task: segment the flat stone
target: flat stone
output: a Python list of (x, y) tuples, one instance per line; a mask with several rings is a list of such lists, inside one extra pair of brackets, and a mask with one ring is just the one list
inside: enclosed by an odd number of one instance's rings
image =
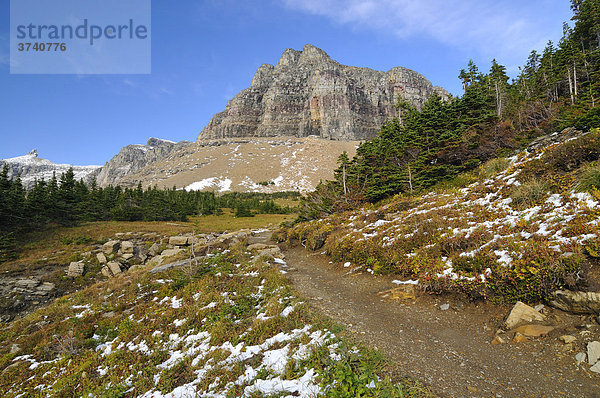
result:
[(248, 246), (247, 245), (247, 250), (252, 251), (264, 250), (265, 249), (268, 247), (266, 244), (260, 243), (256, 243)]
[(111, 254), (116, 253), (119, 249), (121, 244), (120, 241), (114, 240), (112, 240), (107, 242), (102, 246), (102, 250), (104, 254)]
[(440, 305), (439, 308), (441, 311), (445, 311), (449, 309), (450, 307), (449, 303), (447, 303)]
[(97, 253), (96, 256), (97, 259), (100, 264), (105, 264), (107, 263), (107, 259), (104, 253)]
[(20, 279), (15, 282), (15, 286), (28, 289), (32, 289), (39, 285), (41, 281), (34, 279)]
[(279, 248), (280, 247), (274, 246), (276, 247), (271, 247), (261, 250), (257, 255), (258, 257), (265, 256), (276, 257), (281, 258), (285, 258), (285, 257)]
[(535, 325), (525, 325), (520, 327), (515, 330), (519, 333), (527, 337), (539, 337), (544, 336), (551, 332), (555, 328), (551, 326)]
[(600, 361), (598, 361), (595, 365), (590, 368), (590, 371), (597, 373), (600, 373)]
[(55, 288), (55, 284), (50, 282), (43, 282), (39, 287), (38, 285), (37, 290), (42, 291), (46, 291), (48, 292), (54, 289)]
[(584, 352), (580, 352), (574, 356), (577, 362), (577, 364), (579, 364), (585, 361), (586, 361), (587, 356), (586, 355)]
[(172, 268), (187, 266), (193, 261), (190, 259), (185, 259), (187, 260), (183, 260), (166, 264), (158, 266), (154, 268), (147, 272), (154, 274), (155, 273), (163, 272)]
[(130, 241), (122, 241), (121, 244), (121, 252), (125, 254), (133, 254), (134, 252), (134, 244)]
[(184, 251), (181, 249), (165, 249), (161, 254), (162, 257), (164, 258), (174, 256)]
[(121, 264), (113, 261), (114, 262), (109, 262), (107, 265), (112, 275), (116, 275), (122, 272), (121, 268)]
[(594, 341), (587, 344), (587, 352), (588, 364), (593, 365), (597, 363), (600, 358), (600, 342), (596, 341)]
[(560, 290), (555, 292), (554, 293), (554, 298), (550, 303), (551, 305), (564, 311), (579, 314), (600, 314), (600, 292), (578, 292), (566, 290)]
[(169, 238), (169, 244), (176, 246), (185, 246), (189, 244), (190, 243), (189, 240), (190, 237), (186, 236), (173, 236)]
[(506, 320), (505, 324), (508, 329), (513, 329), (519, 324), (524, 322), (541, 321), (545, 320), (545, 316), (538, 311), (531, 307), (519, 301), (514, 305), (514, 306)]
[(574, 342), (578, 339), (574, 336), (570, 335), (564, 335), (559, 338), (559, 339), (566, 344), (569, 344)]
[(85, 266), (83, 262), (71, 262), (68, 268), (67, 272), (67, 276), (70, 277), (76, 277), (81, 276), (83, 275), (85, 270)]
[(125, 253), (127, 254), (123, 254), (121, 257), (126, 261), (134, 257), (134, 254), (130, 253)]

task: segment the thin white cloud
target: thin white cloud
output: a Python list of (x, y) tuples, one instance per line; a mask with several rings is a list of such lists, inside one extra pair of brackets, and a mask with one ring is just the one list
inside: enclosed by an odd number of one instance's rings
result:
[(556, 20), (557, 16), (565, 13), (566, 6), (550, 0), (502, 1), (492, 0), (301, 0), (283, 0), (287, 8), (326, 17), (338, 23), (390, 33), (401, 39), (425, 36), (469, 54), (474, 52), (473, 56), (496, 57), (509, 64), (521, 64), (532, 49), (541, 49), (547, 40), (559, 36), (562, 21)]

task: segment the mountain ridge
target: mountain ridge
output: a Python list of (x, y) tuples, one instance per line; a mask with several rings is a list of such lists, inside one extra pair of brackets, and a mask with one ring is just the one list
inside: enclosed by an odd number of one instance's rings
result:
[(225, 110), (216, 114), (198, 136), (198, 140), (249, 136), (254, 137), (291, 136), (302, 137), (313, 135), (328, 139), (343, 140), (364, 140), (374, 137), (385, 120), (400, 116), (396, 108), (399, 96), (420, 110), (426, 100), (435, 93), (446, 99), (450, 95), (442, 87), (436, 87), (419, 73), (403, 67), (395, 67), (385, 72), (367, 68), (342, 65), (328, 56), (326, 52), (307, 43), (301, 51), (287, 48), (276, 65), (264, 64), (257, 69), (250, 87), (242, 91), (229, 101)]

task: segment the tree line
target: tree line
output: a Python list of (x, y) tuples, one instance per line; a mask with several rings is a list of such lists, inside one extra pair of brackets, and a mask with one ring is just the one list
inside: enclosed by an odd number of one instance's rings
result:
[(353, 160), (344, 152), (339, 158), (334, 180), (323, 183), (305, 199), (301, 216), (307, 218), (354, 207), (366, 202), (375, 202), (398, 193), (408, 193), (428, 188), (440, 181), (451, 179), (460, 173), (471, 170), (488, 160), (523, 146), (538, 136), (570, 126), (584, 130), (600, 126), (600, 0), (571, 0), (574, 25), (564, 24), (562, 37), (558, 44), (549, 41), (541, 54), (532, 51), (517, 77), (511, 81), (504, 66), (493, 59), (488, 73), (482, 72), (472, 60), (458, 75), (465, 91), (461, 97), (442, 98), (436, 94), (432, 95), (420, 110), (401, 100), (397, 103), (398, 117), (386, 122), (375, 138), (360, 145)]
[[(0, 173), (0, 233), (28, 231), (52, 224), (71, 226), (83, 221), (105, 221), (109, 220), (128, 221), (182, 221), (193, 215), (207, 215), (220, 213), (222, 208), (242, 209), (242, 214), (251, 215), (255, 213), (290, 213), (293, 208), (280, 206), (273, 201), (274, 196), (267, 194), (248, 194), (230, 193), (218, 196), (213, 192), (188, 191), (175, 189), (142, 188), (141, 183), (135, 189), (116, 186), (100, 187), (93, 181), (88, 186), (81, 180), (77, 181), (71, 168), (58, 178), (54, 176), (50, 181), (38, 180), (30, 190), (26, 192), (19, 176), (11, 180), (8, 176), (8, 168), (6, 165)], [(281, 193), (276, 197), (294, 197), (298, 193)]]

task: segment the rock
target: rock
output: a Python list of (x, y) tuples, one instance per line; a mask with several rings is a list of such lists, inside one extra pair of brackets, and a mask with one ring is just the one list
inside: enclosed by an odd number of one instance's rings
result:
[(402, 285), (397, 287), (387, 290), (376, 293), (379, 297), (395, 300), (410, 300), (415, 299), (416, 295), (414, 285), (410, 284)]
[(20, 345), (18, 344), (13, 344), (11, 345), (10, 354), (15, 354), (21, 351)]
[[(162, 160), (174, 151), (181, 150), (193, 143), (185, 141), (177, 143), (165, 140), (154, 138), (150, 138), (145, 145), (129, 145), (121, 149), (120, 152), (111, 159), (101, 168), (95, 171), (92, 175), (96, 179), (99, 186), (116, 185), (122, 178), (139, 170), (152, 163)], [(132, 187), (136, 186), (132, 184)]]
[(121, 252), (124, 254), (133, 254), (134, 252), (134, 244), (130, 241), (122, 241), (121, 244)]
[(154, 268), (147, 272), (154, 274), (155, 273), (163, 272), (172, 268), (186, 266), (192, 263), (192, 259), (185, 259), (187, 260), (183, 260), (166, 264), (158, 266)]
[(568, 352), (573, 350), (573, 344), (571, 343), (563, 345), (561, 348), (560, 348), (562, 352)]
[(468, 386), (466, 387), (468, 391), (472, 393), (476, 393), (476, 394), (480, 392), (479, 389), (476, 388), (472, 386)]
[(541, 321), (545, 320), (545, 316), (531, 307), (519, 301), (514, 306), (506, 320), (505, 325), (509, 330), (515, 328), (519, 324), (524, 322)]
[(175, 246), (186, 246), (191, 243), (190, 241), (190, 237), (186, 236), (173, 236), (169, 238), (169, 244)]
[(107, 263), (107, 259), (104, 253), (97, 253), (96, 256), (97, 259), (100, 264), (105, 264)]
[(449, 303), (446, 303), (439, 306), (439, 307), (441, 311), (445, 311), (449, 309), (450, 307)]
[(103, 253), (108, 255), (110, 254), (117, 253), (119, 249), (121, 244), (120, 241), (112, 240), (105, 243), (102, 248)]
[(103, 266), (101, 269), (101, 273), (106, 277), (111, 277), (112, 275), (112, 274), (108, 266)]
[(124, 254), (120, 257), (124, 260), (127, 261), (134, 257), (134, 254), (130, 253), (125, 253), (127, 254)]
[(43, 283), (37, 287), (34, 293), (35, 295), (44, 296), (48, 295), (55, 287), (55, 284), (50, 282), (45, 282)]
[(579, 314), (600, 314), (600, 292), (577, 292), (566, 290), (560, 290), (553, 293), (554, 298), (550, 303), (551, 305), (564, 311)]
[(435, 87), (421, 75), (411, 70), (399, 67), (383, 72), (363, 68), (344, 66), (331, 59), (324, 51), (311, 45), (305, 45), (302, 52), (287, 48), (276, 66), (264, 64), (259, 67), (249, 88), (242, 91), (229, 101), (225, 110), (215, 115), (199, 135), (198, 140), (243, 137), (262, 137), (285, 136), (305, 137), (311, 135), (338, 140), (362, 140), (374, 137), (385, 120), (400, 116), (396, 106), (399, 96), (420, 110), (428, 98), (436, 92), (443, 97), (449, 97), (445, 90)]
[(81, 276), (83, 275), (85, 270), (85, 266), (83, 262), (71, 262), (68, 268), (67, 272), (67, 276), (72, 277), (76, 277)]
[(499, 336), (495, 336), (490, 343), (492, 345), (496, 345), (503, 344), (505, 343), (504, 339)]
[(544, 308), (545, 306), (543, 304), (539, 304), (535, 306), (534, 309), (539, 312), (541, 312)]
[(526, 337), (520, 333), (516, 333), (513, 339), (513, 342), (516, 343), (522, 343), (528, 341), (527, 337)]
[(586, 360), (587, 357), (585, 353), (581, 352), (577, 354), (576, 354), (575, 358), (577, 362), (578, 365)]
[(165, 258), (174, 256), (184, 251), (183, 249), (165, 249), (161, 254), (162, 257)]
[(600, 342), (596, 341), (594, 341), (587, 344), (587, 355), (588, 363), (591, 365), (595, 365), (598, 361), (600, 358)]
[(595, 365), (590, 368), (590, 371), (597, 373), (600, 373), (600, 361), (598, 361)]
[(160, 246), (158, 243), (154, 243), (148, 250), (148, 255), (152, 257), (156, 256), (160, 251)]
[(274, 246), (276, 247), (271, 247), (261, 250), (257, 255), (257, 257), (267, 256), (268, 257), (272, 257), (285, 258), (285, 257), (279, 248), (279, 247)]
[(535, 325), (531, 324), (533, 325), (528, 325), (522, 326), (516, 329), (516, 333), (517, 332), (527, 337), (538, 337), (545, 336), (555, 328), (551, 326)]
[(564, 335), (559, 338), (559, 339), (566, 344), (569, 344), (574, 342), (578, 339), (574, 336), (570, 335)]
[(260, 243), (256, 243), (254, 244), (248, 245), (247, 248), (248, 251), (257, 251), (266, 249), (268, 247), (266, 244)]
[(16, 287), (28, 290), (32, 290), (33, 289), (40, 284), (40, 281), (36, 279), (20, 279), (15, 282)]
[(113, 276), (118, 274), (122, 272), (121, 268), (121, 264), (118, 262), (112, 261), (107, 263), (107, 266)]

